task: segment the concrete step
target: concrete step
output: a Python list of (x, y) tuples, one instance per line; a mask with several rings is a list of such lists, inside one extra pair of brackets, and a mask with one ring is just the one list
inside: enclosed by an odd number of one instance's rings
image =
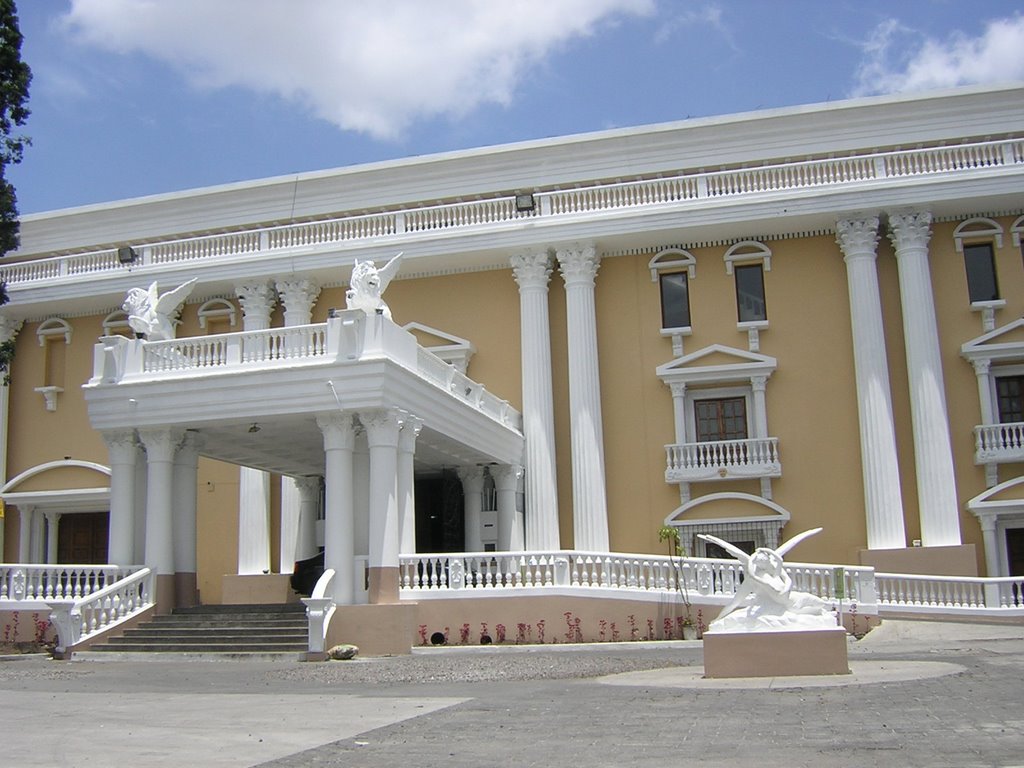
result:
[(192, 608), (175, 610), (173, 614), (159, 616), (137, 627), (127, 629), (122, 636), (94, 645), (91, 650), (98, 653), (148, 653), (274, 654), (303, 653), (308, 647), (308, 630), (304, 605), (282, 605), (199, 606)]

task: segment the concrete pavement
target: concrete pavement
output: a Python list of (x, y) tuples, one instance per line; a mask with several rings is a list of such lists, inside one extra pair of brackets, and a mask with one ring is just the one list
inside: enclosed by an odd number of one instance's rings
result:
[(672, 765), (788, 767), (793, 766), (1024, 766), (1024, 626), (888, 622), (851, 647), (852, 676), (806, 680), (703, 681), (700, 643), (637, 643), (577, 650), (566, 647), (479, 652), (433, 652), (400, 658), (317, 664), (258, 661), (50, 661), (43, 659), (0, 663), (0, 764), (26, 766), (275, 766), (525, 766), (617, 766), (650, 761)]

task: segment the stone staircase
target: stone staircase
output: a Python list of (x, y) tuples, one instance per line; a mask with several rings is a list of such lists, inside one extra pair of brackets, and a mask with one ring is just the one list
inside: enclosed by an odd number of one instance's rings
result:
[(308, 627), (304, 604), (298, 603), (279, 605), (207, 605), (175, 610), (172, 614), (156, 616), (153, 620), (134, 628), (127, 629), (123, 635), (92, 646), (90, 652), (113, 653), (160, 653), (253, 655), (284, 654), (295, 656), (308, 651)]

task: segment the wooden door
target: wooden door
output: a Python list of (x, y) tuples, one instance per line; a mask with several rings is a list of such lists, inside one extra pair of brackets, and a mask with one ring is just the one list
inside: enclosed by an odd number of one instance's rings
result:
[(109, 512), (63, 514), (59, 520), (58, 531), (58, 563), (67, 564), (107, 564)]

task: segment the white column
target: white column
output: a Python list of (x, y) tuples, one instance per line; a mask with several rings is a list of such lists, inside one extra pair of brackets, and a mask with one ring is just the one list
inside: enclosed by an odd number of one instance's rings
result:
[(33, 519), (35, 516), (35, 511), (34, 507), (28, 504), (18, 504), (20, 526), (19, 524), (19, 548), (18, 563), (28, 563), (32, 562), (32, 550), (31, 546), (32, 538)]
[(30, 549), (29, 562), (40, 563), (46, 563), (46, 520), (45, 515), (40, 509), (34, 509), (31, 514), (30, 529)]
[(557, 255), (566, 290), (572, 468), (574, 508), (573, 512), (575, 549), (588, 551), (608, 552), (609, 548), (603, 444), (594, 283), (600, 260), (593, 246), (558, 250)]
[(464, 466), (457, 469), (458, 476), (462, 484), (464, 496), (464, 547), (467, 552), (479, 552), (483, 550), (482, 535), (482, 495), (484, 480), (484, 469), (479, 466)]
[(299, 518), (295, 555), (295, 560), (304, 560), (315, 555), (318, 550), (316, 542), (316, 525), (320, 494), (320, 476), (305, 476), (293, 478), (295, 486), (299, 494), (300, 499)]
[(317, 415), (317, 424), (323, 434), (325, 454), (325, 490), (326, 494), (324, 530), (325, 568), (335, 570), (334, 585), (334, 603), (348, 605), (355, 602), (353, 537), (354, 533), (353, 486), (353, 450), (355, 433), (351, 414), (339, 413)]
[(978, 518), (983, 535), (983, 541), (986, 564), (986, 573), (989, 578), (996, 578), (1002, 576), (1000, 565), (999, 547), (997, 539), (996, 518), (991, 515), (979, 515)]
[(682, 444), (687, 442), (686, 435), (686, 413), (685, 402), (686, 384), (683, 382), (674, 382), (669, 385), (672, 393), (675, 437), (675, 444)]
[(837, 221), (837, 241), (843, 253), (847, 271), (860, 434), (860, 447), (865, 504), (868, 549), (902, 548), (906, 546), (904, 520), (883, 322), (876, 265), (879, 220), (875, 217)]
[(132, 563), (137, 564), (145, 563), (146, 509), (148, 493), (148, 478), (147, 455), (144, 444), (137, 442), (135, 463), (136, 467), (134, 489), (134, 545)]
[[(987, 359), (974, 359), (972, 363), (976, 374), (979, 397), (981, 420), (978, 424), (989, 425), (999, 422), (992, 399), (991, 376), (991, 361)], [(984, 466), (986, 481), (986, 487), (991, 488), (998, 484), (998, 462), (988, 462)]]
[(173, 557), (176, 582), (176, 605), (181, 606), (190, 606), (198, 603), (197, 584), (197, 491), (199, 450), (201, 446), (201, 437), (196, 431), (185, 431), (182, 441), (175, 455), (173, 473)]
[(522, 525), (516, 507), (516, 499), (519, 479), (522, 474), (522, 467), (515, 465), (499, 465), (490, 467), (490, 474), (494, 481), (497, 500), (497, 522), (498, 528), (497, 549), (501, 551), (519, 551), (525, 548)]
[(398, 413), (390, 408), (359, 412), (359, 418), (366, 430), (370, 453), (369, 598), (369, 603), (392, 603), (398, 601), (399, 545), (398, 513), (397, 454), (400, 425)]
[[(303, 558), (298, 555), (302, 498), (294, 477), (284, 476), (281, 481), (280, 508), (281, 512), (280, 529), (280, 547), (279, 556), (281, 573), (292, 573), (295, 561)], [(276, 285), (278, 293), (284, 306), (284, 326), (289, 327), (310, 324), (312, 308), (320, 292), (320, 287), (316, 280), (308, 278), (286, 278), (277, 280)]]
[(353, 493), (355, 513), (355, 547), (354, 551), (357, 556), (368, 556), (369, 550), (370, 487), (370, 458), (365, 429), (357, 423), (353, 461)]
[(909, 383), (922, 540), (923, 546), (948, 546), (961, 544), (953, 460), (937, 326), (928, 259), (931, 216), (928, 212), (893, 215), (889, 216), (890, 238), (894, 246), (898, 267)]
[(414, 479), (414, 460), (416, 440), (423, 426), (423, 421), (413, 416), (404, 416), (402, 420), (398, 446), (397, 473), (399, 512), (400, 553), (416, 553), (416, 546), (415, 494)]
[(514, 277), (519, 287), (520, 306), (523, 429), (525, 438), (526, 528), (526, 544), (529, 549), (554, 550), (559, 548), (559, 532), (550, 339), (548, 300), (548, 287), (551, 271), (551, 259), (545, 251), (513, 256), (511, 260)]
[[(238, 574), (245, 575), (268, 573), (271, 567), (270, 548), (270, 478), (268, 472), (241, 466), (239, 479)], [(243, 310), (243, 326), (246, 331), (267, 330), (270, 326), (270, 316), (275, 300), (274, 290), (267, 280), (236, 285), (236, 292)]]
[(160, 612), (168, 612), (175, 604), (173, 575), (174, 569), (173, 508), (172, 501), (175, 452), (183, 436), (182, 431), (166, 428), (139, 429), (139, 439), (146, 446), (147, 460), (147, 490), (145, 546), (145, 564), (154, 570), (157, 576), (157, 600)]
[(767, 377), (763, 376), (754, 376), (750, 378), (753, 397), (753, 429), (755, 438), (768, 438), (767, 421), (766, 394), (766, 387)]
[(58, 545), (59, 523), (61, 516), (60, 512), (48, 511), (44, 513), (46, 524), (46, 549), (45, 562), (49, 564), (56, 564), (58, 557)]
[(134, 431), (130, 430), (104, 431), (102, 435), (108, 450), (111, 473), (110, 480), (110, 506), (108, 528), (108, 562), (120, 565), (135, 564), (135, 488), (137, 445)]

